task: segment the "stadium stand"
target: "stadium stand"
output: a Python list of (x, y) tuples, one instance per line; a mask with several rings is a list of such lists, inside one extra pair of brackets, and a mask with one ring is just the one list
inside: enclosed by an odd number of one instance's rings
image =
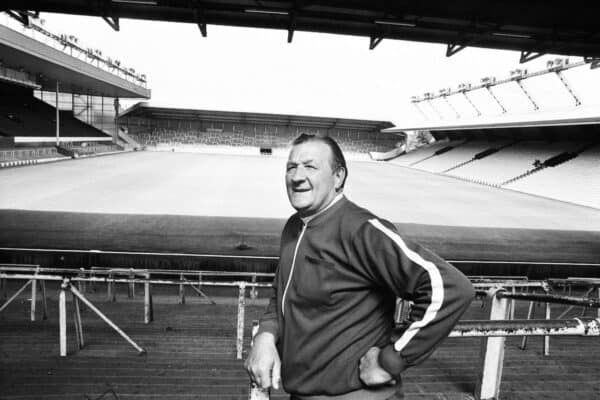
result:
[[(46, 136), (54, 136), (56, 127), (56, 108), (34, 97), (31, 89), (23, 88), (14, 85), (0, 84), (0, 90), (4, 95), (0, 97), (0, 135), (6, 137), (29, 136), (37, 137)], [(107, 136), (103, 132), (75, 118), (71, 111), (60, 111), (60, 119), (61, 137), (100, 137)]]
[(492, 143), (485, 141), (468, 141), (459, 145), (455, 146), (450, 150), (434, 156), (427, 159), (414, 165), (416, 168), (432, 172), (444, 172), (474, 160), (477, 155), (486, 152), (491, 151), (506, 145), (506, 142)]
[(391, 160), (393, 163), (405, 166), (412, 166), (434, 156), (439, 152), (449, 151), (446, 149), (448, 149), (461, 144), (464, 140), (451, 141), (447, 139), (441, 139), (430, 145), (424, 146), (402, 155), (395, 159)]
[(575, 157), (559, 165), (546, 167), (533, 174), (508, 184), (504, 187), (516, 190), (593, 207), (600, 208), (600, 167), (600, 143), (585, 150)]
[(271, 154), (279, 154), (281, 149), (285, 149), (294, 138), (303, 133), (333, 137), (346, 153), (363, 155), (365, 159), (369, 159), (367, 152), (387, 152), (396, 148), (404, 141), (403, 135), (381, 132), (382, 128), (392, 126), (389, 122), (286, 115), (160, 108), (138, 103), (119, 117), (120, 128), (125, 129), (132, 138), (150, 149), (162, 150), (209, 151), (206, 147), (229, 147), (231, 152), (238, 152), (244, 148), (252, 154), (260, 154), (260, 148), (266, 155), (271, 148)]
[[(292, 132), (286, 132), (282, 134), (274, 133), (233, 132), (197, 131), (184, 131), (164, 129), (156, 129), (148, 133), (132, 133), (131, 136), (140, 143), (146, 146), (152, 146), (156, 148), (163, 146), (170, 147), (193, 147), (198, 145), (213, 146), (228, 146), (237, 147), (244, 146), (268, 148), (280, 148), (289, 146), (289, 143), (302, 131)], [(388, 151), (395, 148), (395, 144), (399, 141), (398, 135), (381, 140), (375, 135), (364, 132), (335, 130), (329, 133), (340, 145), (345, 152), (364, 153), (372, 151)], [(322, 134), (320, 131), (315, 134)]]
[(575, 142), (562, 142), (521, 141), (488, 156), (448, 172), (448, 174), (476, 182), (481, 181), (494, 185), (502, 185), (508, 182), (522, 177), (526, 174), (530, 174), (538, 170), (543, 162), (562, 153), (575, 150), (580, 144)]

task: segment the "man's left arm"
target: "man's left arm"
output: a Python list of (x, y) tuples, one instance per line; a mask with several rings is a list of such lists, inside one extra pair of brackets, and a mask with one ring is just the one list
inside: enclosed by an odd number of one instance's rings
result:
[[(391, 290), (399, 297), (414, 303), (409, 316), (409, 325), (399, 338), (390, 339), (390, 343), (377, 351), (365, 354), (365, 370), (369, 364), (377, 364), (389, 373), (391, 377), (398, 377), (403, 370), (424, 361), (450, 332), (473, 299), (475, 292), (470, 282), (462, 273), (435, 254), (422, 246), (413, 244), (400, 236), (393, 225), (386, 221), (371, 219), (356, 232), (353, 242), (358, 255), (374, 281)], [(372, 357), (376, 353), (376, 363)]]

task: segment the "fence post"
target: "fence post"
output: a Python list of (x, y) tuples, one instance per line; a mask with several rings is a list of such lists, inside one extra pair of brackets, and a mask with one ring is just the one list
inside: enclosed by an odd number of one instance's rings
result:
[(43, 320), (47, 320), (48, 318), (48, 313), (47, 300), (45, 282), (44, 280), (41, 280), (40, 283), (42, 295), (43, 315)]
[(239, 282), (238, 310), (237, 319), (237, 338), (236, 342), (237, 358), (238, 360), (242, 360), (243, 346), (244, 324), (245, 312), (245, 300), (246, 282)]
[(61, 288), (59, 294), (59, 337), (60, 357), (67, 357), (67, 341), (66, 306), (66, 295), (65, 290), (68, 284), (68, 280), (64, 279), (61, 285)]
[[(144, 320), (145, 324), (149, 324), (153, 319), (153, 307), (151, 289), (151, 285), (148, 281), (144, 283)], [(145, 273), (145, 278), (150, 281), (150, 273)]]
[[(129, 282), (128, 291), (128, 298), (132, 299), (135, 298), (135, 283), (132, 281)], [(129, 277), (130, 279), (134, 279), (135, 277), (135, 273), (134, 275), (133, 269), (130, 269)]]
[[(256, 286), (252, 286), (250, 292), (250, 298), (253, 300), (257, 298), (258, 292)], [(253, 275), (252, 278), (252, 283), (256, 283), (257, 282), (257, 278), (256, 275)]]
[[(599, 302), (600, 300), (600, 285), (597, 289), (597, 295)], [(598, 308), (597, 311), (597, 317), (600, 318), (600, 308)]]
[(30, 318), (33, 323), (36, 319), (36, 314), (37, 292), (37, 279), (32, 279), (31, 282), (31, 299)]
[[(530, 300), (529, 305), (527, 317), (527, 320), (530, 320), (532, 318), (534, 309), (534, 302)], [(526, 348), (528, 336), (524, 336), (523, 335), (522, 340), (520, 347), (521, 350), (525, 350)]]
[[(503, 366), (505, 337), (490, 337), (483, 340), (481, 348), (481, 360), (480, 375), (476, 387), (475, 397), (479, 400), (487, 400), (498, 399)], [(506, 320), (509, 316), (509, 306), (508, 299), (499, 297), (498, 294), (502, 289), (495, 289), (492, 293), (491, 303), (490, 320)]]
[[(179, 292), (180, 300), (180, 304), (185, 304), (185, 287), (182, 282), (179, 285)], [(180, 281), (183, 282), (184, 280), (184, 275), (182, 274), (180, 274)]]
[[(549, 356), (550, 354), (550, 347), (549, 349), (550, 343), (550, 336), (544, 336), (544, 341), (543, 352), (544, 356)], [(551, 316), (551, 304), (547, 302), (546, 304), (545, 302), (545, 320), (549, 320)]]
[(79, 349), (83, 349), (84, 345), (83, 330), (82, 326), (80, 310), (79, 301), (73, 293), (72, 295), (74, 307), (74, 321), (76, 337), (77, 344)]

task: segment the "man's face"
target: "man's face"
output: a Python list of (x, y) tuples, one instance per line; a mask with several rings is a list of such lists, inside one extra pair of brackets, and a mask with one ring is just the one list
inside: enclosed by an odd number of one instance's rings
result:
[(331, 151), (327, 144), (317, 141), (309, 141), (292, 147), (289, 156), (286, 169), (286, 184), (288, 197), (292, 206), (298, 211), (301, 217), (313, 215), (327, 206), (337, 194), (336, 189), (340, 188), (342, 183), (345, 172), (342, 168), (334, 172), (331, 164)]

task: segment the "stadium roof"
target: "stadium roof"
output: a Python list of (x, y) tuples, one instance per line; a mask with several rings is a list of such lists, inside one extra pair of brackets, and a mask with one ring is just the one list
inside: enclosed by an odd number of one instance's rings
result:
[(283, 125), (295, 125), (333, 129), (355, 129), (374, 130), (379, 131), (393, 126), (392, 122), (384, 121), (365, 120), (321, 117), (278, 114), (201, 110), (174, 108), (153, 107), (144, 102), (140, 102), (126, 110), (120, 115), (120, 118), (135, 117), (142, 117), (160, 119), (195, 120), (201, 119), (208, 121), (212, 120), (221, 122), (225, 121), (238, 122), (242, 121), (248, 123)]
[(56, 82), (59, 81), (59, 88), (61, 92), (75, 93), (102, 96), (129, 98), (150, 98), (150, 90), (104, 70), (36, 40), (0, 24), (0, 59), (4, 65), (15, 68), (21, 68), (36, 77), (36, 83), (40, 85), (43, 90), (56, 91)]
[(539, 53), (560, 54), (591, 57), (600, 57), (600, 35), (597, 28), (600, 3), (581, 0), (564, 1), (464, 0), (449, 2), (444, 0), (400, 1), (375, 0), (371, 1), (286, 1), (270, 0), (264, 1), (232, 0), (224, 1), (177, 0), (3, 0), (3, 9), (38, 11), (96, 16), (105, 18), (115, 29), (119, 29), (119, 18), (127, 18), (192, 23), (198, 24), (201, 32), (206, 37), (208, 24), (287, 30), (288, 43), (292, 41), (294, 30), (370, 37), (370, 47), (374, 48), (382, 39), (397, 39), (448, 44), (447, 54), (451, 55), (467, 46), (481, 47), (522, 51), (522, 62), (534, 57)]
[(529, 128), (542, 127), (563, 127), (581, 125), (593, 125), (600, 124), (600, 106), (590, 107), (571, 108), (564, 110), (553, 110), (541, 112), (534, 112), (523, 114), (505, 114), (490, 116), (485, 116), (469, 119), (460, 119), (428, 121), (413, 123), (384, 130), (387, 132), (397, 133), (405, 131), (419, 130), (438, 131), (457, 131), (491, 129)]

